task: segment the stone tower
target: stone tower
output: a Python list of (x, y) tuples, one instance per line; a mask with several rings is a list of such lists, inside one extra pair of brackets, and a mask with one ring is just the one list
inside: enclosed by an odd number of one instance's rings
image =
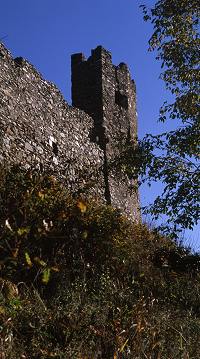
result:
[(92, 117), (94, 122), (91, 134), (91, 141), (97, 143), (103, 151), (104, 155), (104, 169), (103, 167), (105, 196), (107, 203), (119, 208), (132, 216), (134, 220), (138, 221), (140, 217), (138, 194), (136, 183), (134, 183), (121, 170), (117, 173), (110, 168), (109, 163), (120, 154), (124, 144), (130, 141), (136, 142), (137, 130), (136, 99), (136, 94), (135, 83), (131, 78), (130, 73), (126, 64), (121, 63), (117, 66), (112, 64), (111, 54), (99, 45), (96, 49), (92, 50), (91, 55), (87, 60), (82, 53), (72, 55), (72, 105), (84, 111)]

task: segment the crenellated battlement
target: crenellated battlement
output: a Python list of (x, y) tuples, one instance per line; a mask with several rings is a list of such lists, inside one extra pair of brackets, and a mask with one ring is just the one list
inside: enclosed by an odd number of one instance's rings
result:
[[(131, 134), (132, 138), (136, 137), (137, 131), (136, 104), (136, 89), (134, 81), (131, 78), (129, 70), (125, 63), (121, 63), (117, 66), (113, 65), (111, 54), (101, 46), (98, 46), (97, 48), (91, 51), (91, 55), (88, 59), (81, 53), (72, 55), (71, 59), (72, 71), (72, 105), (81, 109), (94, 118), (95, 125), (101, 124), (106, 129), (114, 121), (114, 117), (119, 119), (121, 116), (120, 123), (121, 129), (126, 131), (129, 126), (131, 129)], [(122, 120), (123, 124), (124, 129), (122, 129)], [(114, 135), (115, 130), (114, 128), (113, 135)]]

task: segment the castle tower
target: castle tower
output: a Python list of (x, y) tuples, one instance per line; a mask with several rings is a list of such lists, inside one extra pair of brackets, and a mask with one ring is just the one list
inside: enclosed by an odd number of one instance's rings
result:
[(124, 145), (129, 141), (136, 142), (137, 130), (136, 101), (136, 93), (135, 84), (131, 77), (126, 64), (121, 63), (117, 66), (112, 64), (111, 54), (102, 47), (99, 46), (91, 52), (91, 56), (87, 59), (80, 53), (72, 55), (72, 105), (83, 110), (93, 118), (94, 124), (91, 136), (91, 140), (97, 143), (104, 152), (104, 175), (105, 197), (108, 204), (112, 204), (115, 207), (120, 208), (128, 214), (131, 214), (137, 222), (140, 218), (139, 204), (137, 186), (134, 186), (130, 178), (121, 171), (117, 172), (110, 168), (109, 163), (120, 154)]

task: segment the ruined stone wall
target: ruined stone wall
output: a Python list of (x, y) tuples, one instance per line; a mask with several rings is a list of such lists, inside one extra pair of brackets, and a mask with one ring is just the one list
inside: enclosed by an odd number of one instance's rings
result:
[(59, 91), (56, 86), (44, 80), (31, 64), (21, 58), (13, 59), (10, 53), (1, 44), (0, 51), (0, 161), (8, 163), (19, 163), (26, 167), (30, 166), (37, 167), (42, 170), (49, 170), (56, 174), (61, 180), (66, 180), (69, 187), (75, 190), (88, 184), (88, 176), (91, 182), (94, 180), (92, 192), (102, 198), (104, 197), (103, 179), (102, 174), (98, 171), (103, 163), (103, 154), (99, 147), (90, 141), (89, 137), (89, 133), (93, 123), (92, 119), (85, 113), (68, 105)]
[(87, 61), (82, 54), (76, 54), (72, 56), (72, 95), (73, 107), (68, 105), (55, 85), (43, 79), (39, 72), (27, 61), (22, 58), (13, 59), (8, 50), (1, 43), (0, 48), (0, 161), (8, 164), (17, 163), (27, 167), (31, 166), (40, 170), (47, 170), (54, 174), (63, 181), (74, 191), (79, 189), (88, 190), (92, 195), (98, 197), (103, 203), (109, 203), (127, 213), (132, 214), (134, 219), (138, 220), (140, 215), (137, 191), (131, 192), (129, 180), (122, 172), (116, 174), (109, 169), (108, 162), (120, 153), (121, 147), (127, 140), (134, 140), (136, 133), (135, 88), (126, 65), (122, 64), (116, 67), (112, 63), (110, 53), (100, 47), (92, 51), (91, 56)]

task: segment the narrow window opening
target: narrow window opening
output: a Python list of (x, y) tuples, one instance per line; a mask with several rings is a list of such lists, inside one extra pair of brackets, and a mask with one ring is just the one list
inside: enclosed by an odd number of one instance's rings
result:
[(126, 95), (122, 95), (119, 91), (116, 91), (115, 94), (115, 103), (119, 106), (125, 109), (128, 109), (128, 97)]
[(53, 152), (55, 156), (58, 156), (58, 147), (56, 143), (52, 141), (52, 146)]

